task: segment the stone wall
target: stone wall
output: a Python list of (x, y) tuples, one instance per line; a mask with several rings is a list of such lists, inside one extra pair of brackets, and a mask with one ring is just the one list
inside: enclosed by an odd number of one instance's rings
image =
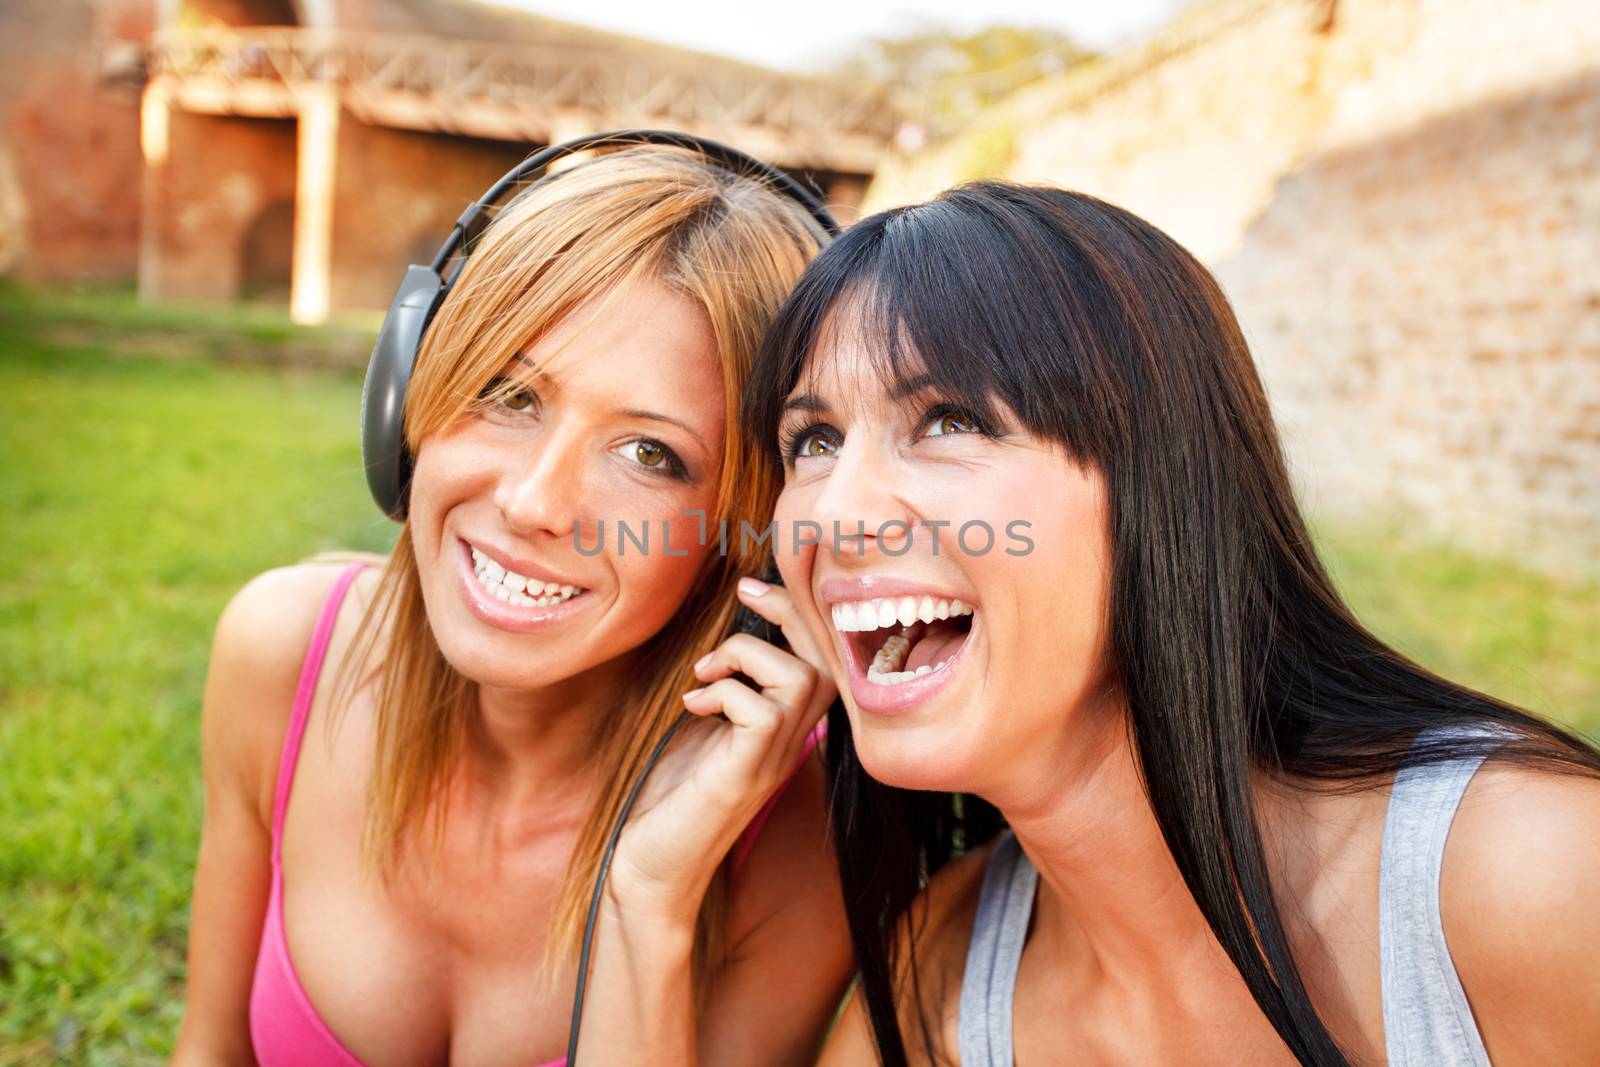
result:
[(866, 209), (922, 198), (955, 181), (987, 174), (1046, 181), (1093, 193), (1141, 213), (1191, 248), (1214, 268), (1235, 304), (1271, 394), (1305, 501), (1313, 512), (1363, 514), (1399, 509), (1463, 545), (1515, 555), (1553, 571), (1600, 571), (1600, 15), (1592, 0), (1224, 0), (1204, 6), (1134, 49), (1027, 90), (959, 140), (882, 168)]
[(1249, 228), (1240, 251), (1218, 265), (1268, 382), (1308, 503), (1323, 510), (1356, 511), (1398, 503), (1423, 517), (1435, 531), (1487, 549), (1530, 556), (1552, 567), (1600, 563), (1600, 75), (1600, 71), (1447, 113), (1383, 138), (1321, 154), (1283, 180), (1269, 209)]

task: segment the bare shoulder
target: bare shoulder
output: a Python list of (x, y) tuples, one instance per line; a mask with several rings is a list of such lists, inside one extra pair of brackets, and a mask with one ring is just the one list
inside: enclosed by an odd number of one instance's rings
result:
[[(961, 981), (986, 866), (994, 843), (990, 842), (969, 851), (942, 867), (918, 896), (902, 925), (896, 951), (900, 969), (895, 991), (898, 1022), (909, 1063), (923, 1067), (953, 1063)], [(827, 1043), (818, 1067), (864, 1067), (879, 1064), (862, 989), (857, 985)], [(908, 951), (915, 956), (916, 977), (913, 981), (908, 964)], [(923, 1039), (925, 1021), (933, 1048)]]
[(304, 642), (294, 638), (302, 636), (308, 640), (321, 607), (343, 569), (340, 565), (307, 562), (273, 569), (256, 576), (235, 593), (223, 610), (217, 630), (218, 638), (231, 654), (247, 653), (282, 661), (292, 658), (290, 650), (298, 646), (303, 652)]
[(975, 918), (985, 870), (995, 842), (989, 841), (964, 853), (946, 864), (932, 877), (919, 899), (908, 931), (917, 949), (919, 964), (924, 960), (940, 960), (951, 956), (958, 968), (963, 966)]
[[(912, 905), (900, 944), (897, 1008), (907, 1050), (913, 1063), (939, 1065), (953, 1062), (954, 1051), (958, 1046), (959, 1004), (967, 957), (985, 873), (994, 842), (990, 841), (969, 851), (942, 867)], [(915, 960), (915, 973), (906, 966), (908, 940)]]
[(730, 931), (735, 949), (768, 939), (773, 924), (800, 923), (820, 934), (825, 930), (841, 951), (833, 953), (841, 969), (848, 971), (848, 947), (836, 861), (829, 831), (825, 781), (820, 752), (814, 752), (797, 765), (749, 847), (749, 856), (734, 876)]
[(306, 563), (267, 571), (251, 580), (230, 599), (219, 619), (213, 640), (202, 718), (203, 754), (208, 787), (228, 787), (245, 791), (259, 810), (268, 811), (278, 752), (282, 744), (303, 660), (322, 606), (344, 567), (336, 564)]
[(805, 882), (820, 871), (836, 882), (836, 868), (829, 834), (825, 774), (820, 751), (813, 751), (797, 765), (792, 775), (783, 786), (750, 846), (749, 858), (735, 879), (739, 900), (770, 900), (778, 903), (792, 895), (797, 883)]
[[(213, 641), (210, 678), (228, 684), (232, 698), (217, 705), (219, 711), (273, 701), (287, 693), (291, 701), (302, 663), (320, 612), (343, 568), (334, 564), (304, 563), (268, 571), (254, 578), (233, 595), (220, 616)], [(208, 712), (212, 686), (208, 679)]]
[(1450, 952), (1493, 1061), (1497, 1063), (1600, 1062), (1600, 908), (1595, 905), (1600, 873), (1600, 779), (1542, 771), (1492, 759), (1473, 777), (1452, 824), (1441, 874), (1441, 908)]

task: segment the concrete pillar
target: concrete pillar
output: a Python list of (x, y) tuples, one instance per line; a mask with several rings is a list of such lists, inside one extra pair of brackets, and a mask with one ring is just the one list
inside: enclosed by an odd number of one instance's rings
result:
[[(549, 127), (548, 142), (551, 146), (601, 131), (588, 120), (569, 117), (556, 118)], [(555, 174), (579, 163), (579, 157), (567, 156), (557, 160), (546, 168), (546, 173)]]
[(142, 94), (140, 136), (143, 161), (141, 200), (138, 273), (138, 291), (141, 302), (153, 302), (161, 298), (161, 264), (162, 228), (165, 217), (163, 201), (165, 170), (169, 149), (171, 107), (161, 82), (151, 81)]
[(327, 85), (307, 88), (299, 98), (297, 141), (294, 240), (290, 304), (291, 319), (298, 324), (315, 324), (327, 320), (330, 308), (332, 245), (340, 108), (337, 92)]

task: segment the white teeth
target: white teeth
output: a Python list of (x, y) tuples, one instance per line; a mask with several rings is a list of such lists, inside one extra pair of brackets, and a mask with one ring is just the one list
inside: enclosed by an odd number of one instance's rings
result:
[(887, 686), (899, 684), (912, 679), (944, 669), (950, 661), (946, 660), (932, 665), (924, 665), (913, 671), (879, 670), (876, 659), (873, 667), (869, 669), (866, 676), (868, 681), (873, 684)]
[(868, 632), (893, 626), (907, 626), (919, 620), (926, 623), (974, 613), (972, 606), (959, 599), (948, 600), (925, 595), (921, 597), (879, 598), (866, 601), (837, 603), (831, 606), (831, 613), (835, 629), (841, 632)]
[(519, 607), (552, 606), (562, 603), (583, 591), (582, 587), (544, 582), (540, 580), (527, 578), (515, 572), (510, 572), (476, 548), (469, 546), (475, 574), (480, 585), (491, 595), (503, 602)]

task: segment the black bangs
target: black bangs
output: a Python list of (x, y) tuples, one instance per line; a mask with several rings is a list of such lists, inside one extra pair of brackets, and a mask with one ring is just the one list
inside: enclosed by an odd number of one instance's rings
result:
[(934, 394), (995, 425), (997, 404), (1009, 410), (1027, 431), (1062, 445), (1077, 460), (1103, 462), (1124, 434), (1122, 390), (1106, 368), (1120, 337), (1137, 331), (1126, 325), (1130, 279), (1105, 276), (1110, 261), (1095, 262), (1073, 236), (1064, 216), (1074, 205), (1001, 183), (986, 182), (949, 191), (928, 204), (883, 212), (854, 225), (813, 261), (776, 315), (743, 398), (743, 423), (772, 454), (777, 455), (777, 427), (785, 398), (819, 369), (815, 355), (851, 350), (869, 362), (887, 390)]

